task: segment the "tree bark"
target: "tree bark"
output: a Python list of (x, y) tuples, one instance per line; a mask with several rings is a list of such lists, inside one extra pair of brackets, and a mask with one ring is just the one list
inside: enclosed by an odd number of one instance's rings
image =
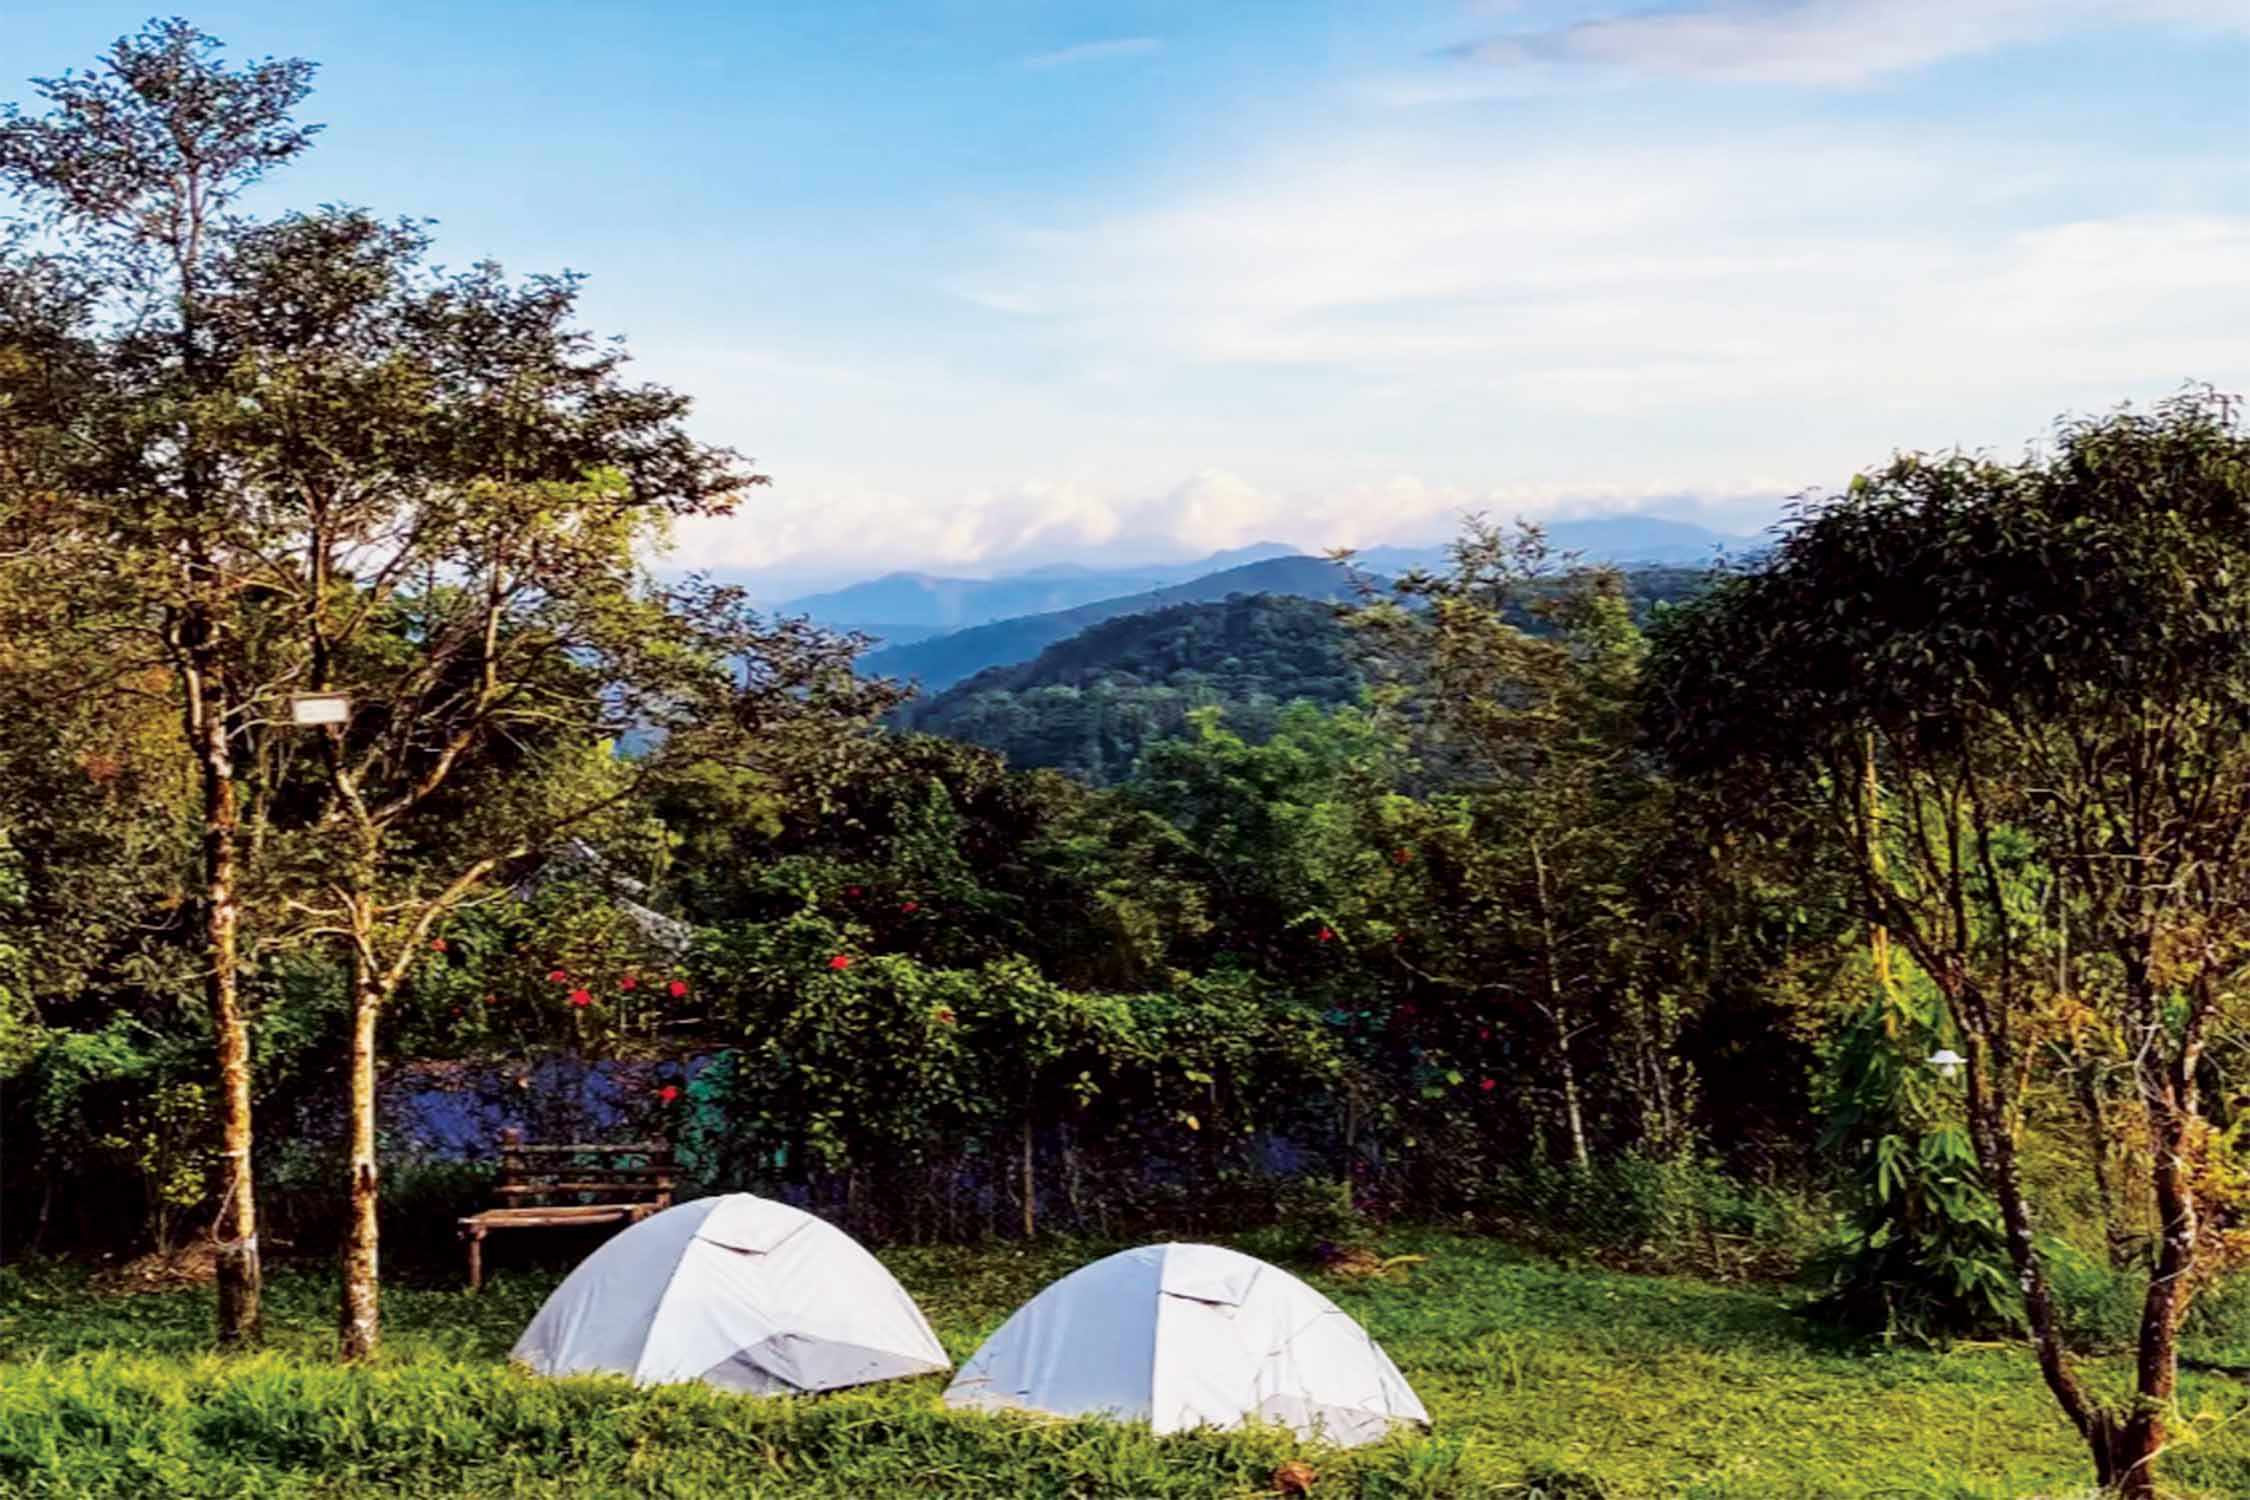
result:
[(188, 706), (201, 772), (205, 893), (205, 989), (214, 1027), (221, 1134), (219, 1200), (213, 1231), (216, 1244), (217, 1338), (221, 1347), (244, 1348), (260, 1341), (262, 1282), (254, 1185), (251, 1058), (248, 1027), (238, 991), (237, 807), (224, 692), (210, 649), (208, 619), (194, 622), (196, 666), (188, 684)]
[(1021, 1164), (1022, 1186), (1022, 1232), (1026, 1239), (1034, 1238), (1036, 1231), (1035, 1198), (1035, 1164), (1034, 1160), (1035, 1132), (1032, 1120), (1027, 1116), (1022, 1125), (1022, 1153)]
[(352, 1028), (348, 1086), (350, 1122), (349, 1157), (349, 1205), (342, 1254), (341, 1357), (349, 1362), (372, 1358), (380, 1346), (378, 1242), (378, 1177), (376, 1157), (376, 1030), (382, 998), (378, 984), (363, 958), (354, 964)]
[(1542, 937), (1542, 970), (1547, 999), (1546, 1010), (1556, 1032), (1557, 1064), (1574, 1163), (1580, 1170), (1590, 1169), (1590, 1154), (1583, 1122), (1582, 1106), (1571, 1045), (1571, 1034), (1557, 971), (1557, 941), (1552, 920), (1546, 865), (1541, 849), (1534, 843), (1531, 849), (1535, 874), (1538, 911)]

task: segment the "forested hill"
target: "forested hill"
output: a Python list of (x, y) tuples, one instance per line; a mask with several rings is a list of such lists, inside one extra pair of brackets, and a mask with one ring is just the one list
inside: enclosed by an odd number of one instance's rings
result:
[(999, 621), (923, 641), (883, 648), (862, 659), (865, 673), (916, 680), (927, 693), (935, 693), (990, 667), (1028, 662), (1047, 647), (1066, 640), (1106, 620), (1163, 609), (1172, 605), (1218, 601), (1236, 594), (1288, 595), (1311, 599), (1340, 600), (1354, 596), (1347, 571), (1324, 559), (1291, 555), (1227, 569), (1170, 587), (1086, 604), (1075, 608)]
[(1263, 594), (1181, 605), (1109, 620), (1048, 648), (1031, 661), (988, 668), (931, 699), (908, 705), (900, 717), (915, 729), (1000, 750), (1014, 766), (1060, 768), (1099, 785), (1128, 773), (1146, 743), (1181, 731), (1190, 709), (1221, 705), (1231, 727), (1263, 740), (1281, 706), (1298, 698), (1328, 704), (1351, 701), (1362, 680), (1349, 658), (1333, 603)]
[[(1178, 605), (1112, 618), (1047, 647), (1030, 660), (989, 667), (941, 692), (905, 705), (896, 716), (904, 726), (1001, 751), (1014, 766), (1058, 768), (1100, 785), (1127, 775), (1147, 743), (1181, 732), (1191, 709), (1212, 704), (1223, 709), (1229, 726), (1254, 742), (1265, 740), (1281, 708), (1298, 698), (1325, 705), (1353, 701), (1363, 684), (1333, 601), (1274, 594), (1236, 595), (1221, 600)], [(1635, 618), (1645, 621), (1653, 606), (1688, 598), (1708, 584), (1709, 572), (1690, 568), (1650, 568), (1624, 575)]]

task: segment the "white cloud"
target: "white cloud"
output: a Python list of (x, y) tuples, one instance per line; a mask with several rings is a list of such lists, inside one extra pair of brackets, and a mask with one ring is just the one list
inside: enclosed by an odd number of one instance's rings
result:
[(1044, 69), (1120, 57), (1144, 55), (1157, 51), (1162, 45), (1159, 38), (1140, 36), (1104, 40), (1080, 44), (1028, 57), (1023, 62), (1030, 69)]
[(1306, 490), (1262, 487), (1237, 474), (1214, 467), (1148, 495), (1107, 494), (1079, 482), (1030, 482), (1012, 489), (937, 497), (855, 486), (759, 495), (733, 520), (686, 522), (667, 568), (718, 568), (795, 578), (776, 593), (799, 593), (816, 586), (809, 577), (866, 577), (900, 569), (973, 577), (1060, 558), (1092, 562), (1195, 557), (1256, 542), (1281, 541), (1306, 550), (1429, 542), (1451, 535), (1462, 515), (1483, 511), (1497, 518), (1585, 516), (1651, 510), (1724, 529), (1755, 531), (1770, 517), (1781, 492), (1771, 481), (1746, 481), (1714, 501), (1648, 486), (1472, 486), (1431, 482), (1414, 475)]
[(1511, 68), (1573, 65), (1728, 81), (1850, 86), (1893, 72), (2063, 33), (2108, 25), (2171, 23), (2200, 28), (2250, 28), (2250, 12), (2237, 0), (1723, 0), (1702, 6), (1622, 11), (1557, 27), (1503, 33), (1455, 48), (1458, 56)]
[[(1899, 447), (1983, 446), (2010, 451), (2057, 415), (2165, 393), (2189, 377), (2249, 388), (2250, 229), (2241, 164), (2073, 158), (2071, 195), (2055, 198), (2049, 158), (1806, 135), (1518, 158), (1367, 139), (1249, 159), (1135, 210), (990, 240), (936, 283), (1008, 288), (1007, 306), (1041, 312), (1008, 332), (1010, 347), (1037, 349), (1039, 375), (1002, 376), (945, 362), (861, 364), (839, 357), (659, 371), (704, 392), (777, 478), (735, 521), (689, 530), (683, 558), (752, 567), (815, 559), (865, 575), (900, 566), (968, 571), (1141, 548), (1196, 553), (1273, 538), (1311, 549), (1436, 537), (1466, 508), (1537, 515), (1636, 507), (1683, 494), (1769, 497), (1841, 480)], [(1739, 512), (1711, 524), (1753, 530), (1759, 518)]]
[[(1989, 150), (1938, 156), (1911, 149), (1800, 137), (1517, 159), (1381, 149), (1267, 162), (1145, 211), (1026, 237), (996, 276), (1091, 345), (1158, 363), (1334, 372), (1457, 394), (1468, 384), (1508, 396), (1517, 410), (1592, 406), (1619, 411), (1654, 400), (1693, 409), (1881, 387), (1925, 400), (1997, 386), (2219, 377), (2244, 370), (2221, 332), (2250, 325), (2250, 285), (2237, 272), (2250, 247), (2250, 214), (2143, 210), (2050, 217), (2037, 211), (2050, 164)], [(2240, 167), (2212, 166), (2207, 183), (2242, 182)], [(2080, 170), (2090, 183), (2106, 169), (2090, 160)]]

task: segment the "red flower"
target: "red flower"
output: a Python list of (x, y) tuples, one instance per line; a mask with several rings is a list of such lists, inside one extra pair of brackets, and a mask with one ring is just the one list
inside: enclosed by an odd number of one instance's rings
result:
[(1479, 1040), (1489, 1040), (1491, 1035), (1489, 1028), (1479, 1028), (1478, 1035)]
[(900, 912), (910, 914), (918, 911), (918, 902), (909, 899), (900, 906)]
[(834, 971), (841, 971), (849, 968), (853, 961), (849, 955), (835, 955), (829, 961), (829, 968)]
[(1481, 1091), (1488, 1092), (1495, 1090), (1497, 1086), (1495, 1080), (1489, 1077), (1485, 1077), (1480, 1080), (1479, 1086)]
[(489, 994), (481, 998), (480, 1003), (486, 1005), (490, 1005), (496, 1003), (496, 996)]
[(1404, 848), (1397, 850), (1394, 857), (1397, 863), (1402, 864), (1410, 862), (1413, 857), (1412, 850)]
[(688, 991), (688, 986), (684, 980), (674, 979), (668, 986), (668, 992), (672, 997), (677, 998), (685, 996)]
[(862, 893), (862, 887), (855, 885), (845, 887), (845, 895), (849, 898), (858, 898)]
[(456, 1005), (451, 1008), (451, 1014), (456, 1017), (463, 1016), (463, 1010), (461, 1006)]
[(676, 1086), (666, 1085), (658, 1091), (658, 1100), (666, 1105), (675, 1101), (679, 1096), (680, 1091)]
[(592, 1004), (592, 997), (589, 991), (583, 988), (573, 989), (569, 997), (570, 1001), (574, 1006), (584, 1007)]
[(956, 1021), (956, 1014), (950, 1007), (942, 1006), (933, 1011), (933, 1019), (942, 1025), (953, 1025)]
[(1330, 927), (1322, 926), (1317, 933), (1317, 940), (1324, 943), (1332, 940), (1336, 936)]
[(637, 981), (635, 977), (629, 975), (623, 977), (619, 982), (619, 989), (625, 991), (631, 991), (637, 987)]
[(447, 951), (447, 941), (441, 937), (430, 939), (429, 947), (432, 951), (442, 953)]
[(566, 970), (558, 968), (549, 972), (546, 977), (549, 983), (565, 983), (569, 979)]

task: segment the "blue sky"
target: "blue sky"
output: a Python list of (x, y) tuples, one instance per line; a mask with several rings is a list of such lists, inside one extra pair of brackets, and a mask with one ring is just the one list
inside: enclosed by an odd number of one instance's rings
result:
[[(589, 322), (627, 336), (645, 372), (696, 394), (701, 432), (752, 453), (776, 481), (732, 521), (685, 531), (680, 559), (815, 579), (905, 565), (968, 573), (1053, 559), (1184, 553), (1272, 537), (1306, 546), (1434, 539), (1466, 508), (1539, 515), (1639, 508), (1753, 528), (1791, 491), (1840, 482), (1899, 446), (2017, 449), (2060, 413), (2161, 396), (2190, 377), (2250, 390), (2250, 11), (2242, 0), (1685, 0), (1665, 3), (804, 4), (398, 4), (205, 4), (188, 15), (236, 51), (318, 59), (320, 147), (266, 192), (265, 207), (333, 200), (435, 218), (445, 258), (587, 272)], [(14, 80), (81, 64), (146, 12), (104, 3), (13, 0), (0, 11), (0, 98), (29, 96)]]

